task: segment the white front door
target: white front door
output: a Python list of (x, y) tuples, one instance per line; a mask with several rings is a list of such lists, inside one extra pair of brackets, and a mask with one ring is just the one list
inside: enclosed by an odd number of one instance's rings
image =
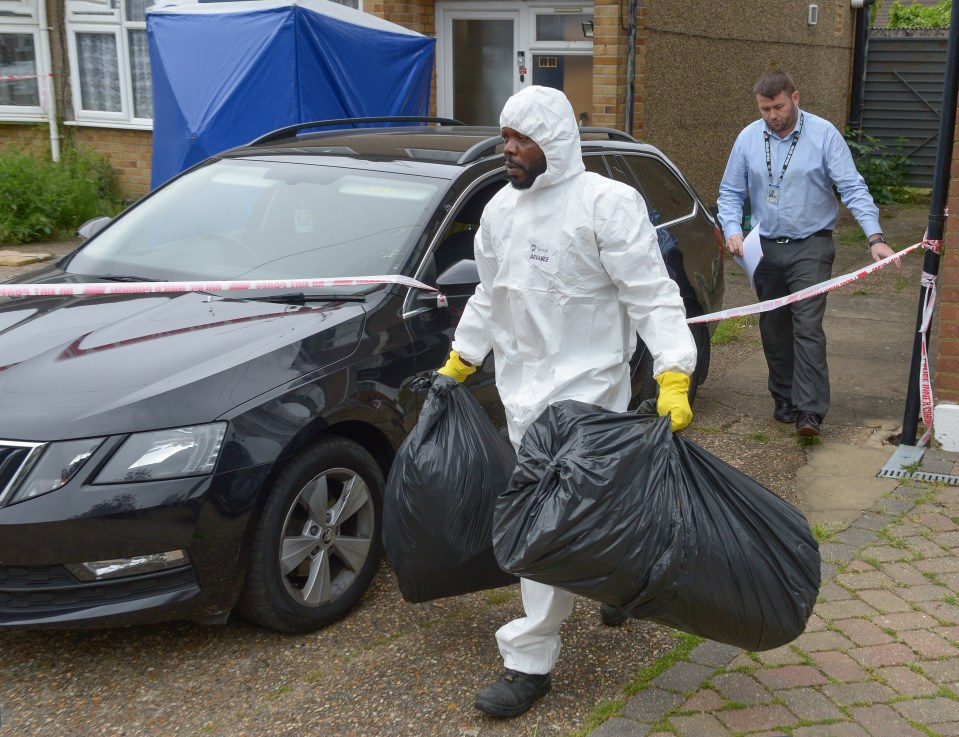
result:
[(535, 84), (553, 87), (565, 91), (578, 115), (586, 114), (586, 122), (592, 117), (592, 39), (586, 35), (586, 24), (591, 31), (593, 16), (592, 6), (557, 5), (539, 6), (530, 3), (498, 2), (441, 3), (436, 4), (438, 39), (437, 70), (437, 114), (473, 125), (498, 125), (499, 114), (507, 98), (525, 86)]

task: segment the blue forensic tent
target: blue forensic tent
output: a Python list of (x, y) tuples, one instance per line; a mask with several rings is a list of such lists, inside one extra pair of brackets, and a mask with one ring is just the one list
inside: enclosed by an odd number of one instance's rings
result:
[(147, 11), (147, 29), (154, 95), (153, 157), (151, 186), (155, 187), (197, 162), (229, 148), (247, 143), (266, 132), (297, 123), (346, 117), (427, 116), (435, 40), (376, 17), (327, 0), (241, 0), (229, 2), (199, 2), (195, 0), (161, 0)]

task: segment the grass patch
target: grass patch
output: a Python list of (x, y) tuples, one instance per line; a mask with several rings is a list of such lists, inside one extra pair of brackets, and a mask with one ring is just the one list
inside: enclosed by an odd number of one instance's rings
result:
[(18, 244), (74, 236), (78, 227), (88, 219), (101, 215), (114, 216), (123, 207), (116, 173), (104, 158), (88, 150), (67, 149), (58, 162), (41, 159), (8, 146), (0, 152), (0, 242)]
[(515, 594), (511, 591), (507, 589), (502, 588), (488, 591), (486, 595), (486, 603), (492, 605), (496, 605), (506, 603), (511, 601), (515, 598)]
[(742, 317), (725, 319), (719, 322), (710, 340), (711, 345), (724, 345), (735, 341), (739, 339), (743, 329), (757, 323), (756, 317), (752, 315)]
[(803, 436), (796, 434), (797, 444), (801, 447), (810, 447), (822, 444), (822, 436)]
[(763, 431), (755, 431), (753, 432), (746, 433), (745, 437), (750, 440), (763, 443), (768, 442), (769, 438), (768, 434)]
[(811, 529), (815, 539), (820, 543), (824, 543), (829, 541), (835, 537), (839, 531), (838, 527), (832, 524), (821, 522), (816, 522), (811, 525)]

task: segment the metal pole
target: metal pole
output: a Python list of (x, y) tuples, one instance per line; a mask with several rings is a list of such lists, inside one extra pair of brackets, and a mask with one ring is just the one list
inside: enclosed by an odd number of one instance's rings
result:
[[(940, 242), (943, 238), (951, 159), (953, 150), (957, 100), (957, 80), (959, 76), (959, 1), (952, 4), (946, 67), (934, 179), (928, 224), (927, 239)], [(920, 408), (920, 397), (919, 386), (922, 343), (921, 326), (928, 287), (923, 285), (921, 289), (911, 365), (906, 397), (901, 441), (901, 445), (915, 445)], [(940, 256), (928, 249), (924, 255), (923, 272), (933, 277), (938, 276)]]
[(634, 110), (635, 104), (634, 100), (635, 74), (636, 32), (637, 0), (630, 0), (629, 7), (628, 45), (627, 68), (626, 111), (626, 132), (633, 136), (634, 130)]
[(856, 12), (856, 32), (853, 61), (851, 105), (849, 119), (849, 126), (855, 130), (862, 130), (862, 112), (865, 70), (869, 35), (870, 7), (874, 0), (866, 0)]

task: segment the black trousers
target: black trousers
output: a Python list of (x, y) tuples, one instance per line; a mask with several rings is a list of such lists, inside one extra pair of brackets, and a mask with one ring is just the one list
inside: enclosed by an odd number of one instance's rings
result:
[[(760, 314), (760, 329), (764, 352), (769, 372), (768, 387), (771, 393), (791, 400), (797, 409), (814, 412), (824, 418), (828, 410), (830, 399), (825, 333), (822, 325), (827, 296), (823, 294)], [(835, 247), (831, 236), (811, 236), (802, 240), (779, 243), (775, 240), (761, 239), (763, 255), (754, 275), (754, 282), (760, 301), (783, 297), (831, 278)]]

